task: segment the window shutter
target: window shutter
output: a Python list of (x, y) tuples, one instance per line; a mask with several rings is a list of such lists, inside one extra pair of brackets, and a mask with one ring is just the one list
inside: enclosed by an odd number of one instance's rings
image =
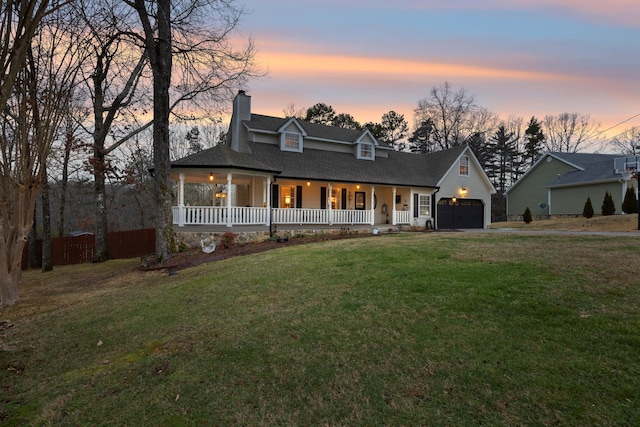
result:
[(321, 187), (320, 190), (320, 208), (323, 209), (327, 209), (327, 188), (325, 187)]
[(296, 189), (296, 208), (302, 208), (302, 186), (297, 186)]
[(414, 218), (417, 218), (419, 215), (419, 210), (418, 201), (419, 203), (418, 197), (419, 197), (417, 193), (415, 194), (414, 195)]
[(347, 193), (345, 189), (342, 189), (342, 194), (341, 198), (342, 202), (341, 201), (342, 207), (342, 209), (347, 209)]
[(272, 198), (271, 202), (272, 208), (279, 208), (279, 185), (277, 184), (272, 184)]

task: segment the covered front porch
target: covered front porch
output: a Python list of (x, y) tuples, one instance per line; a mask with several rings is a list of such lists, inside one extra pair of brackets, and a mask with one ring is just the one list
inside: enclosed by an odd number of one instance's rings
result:
[(259, 227), (284, 226), (323, 226), (338, 227), (412, 224), (414, 192), (411, 188), (379, 186), (354, 183), (303, 181), (291, 179), (274, 179), (270, 174), (250, 173), (243, 171), (195, 171), (191, 170), (173, 174), (176, 181), (177, 205), (173, 207), (173, 222), (177, 227), (206, 226), (233, 228), (250, 226)]

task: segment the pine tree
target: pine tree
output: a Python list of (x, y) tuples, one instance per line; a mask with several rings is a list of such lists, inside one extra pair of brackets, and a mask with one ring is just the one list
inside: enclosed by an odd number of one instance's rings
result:
[(606, 191), (602, 205), (602, 215), (605, 216), (610, 215), (614, 215), (615, 211), (615, 207), (613, 199), (611, 195), (608, 191)]
[(492, 158), (487, 160), (485, 169), (489, 177), (493, 182), (496, 188), (501, 194), (505, 192), (509, 184), (509, 178), (515, 158), (517, 157), (517, 147), (515, 133), (507, 131), (505, 124), (503, 123), (498, 128), (494, 135), (490, 139), (490, 149), (492, 152)]
[(592, 218), (594, 215), (594, 211), (590, 197), (588, 197), (584, 206), (582, 216), (586, 218)]
[(532, 117), (526, 130), (524, 136), (526, 142), (524, 146), (524, 156), (527, 162), (532, 166), (538, 158), (542, 150), (542, 145), (546, 138), (543, 133), (541, 123), (534, 117)]
[(635, 188), (632, 186), (627, 188), (624, 200), (621, 207), (623, 212), (629, 214), (638, 213), (638, 204), (637, 202)]
[(523, 217), (523, 221), (528, 224), (532, 222), (532, 215), (530, 210), (529, 207), (527, 207), (524, 212)]

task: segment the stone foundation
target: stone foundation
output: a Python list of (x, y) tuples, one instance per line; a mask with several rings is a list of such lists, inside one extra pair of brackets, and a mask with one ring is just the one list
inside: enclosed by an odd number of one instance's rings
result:
[[(319, 229), (311, 228), (307, 229), (279, 230), (274, 232), (273, 239), (283, 239), (309, 237), (320, 235), (332, 235), (347, 234), (351, 235), (364, 234), (371, 234), (374, 229), (378, 229), (380, 234), (385, 234), (394, 232), (398, 232), (397, 227), (388, 226), (390, 227), (379, 226), (381, 227), (359, 228), (353, 228), (346, 227), (334, 229)], [(201, 242), (206, 246), (214, 242), (219, 247), (225, 233), (229, 233), (228, 231), (223, 232), (175, 232), (177, 245), (187, 248), (197, 248), (201, 247)], [(249, 243), (260, 242), (271, 239), (268, 231), (255, 231), (251, 232), (232, 232), (235, 236), (235, 244), (242, 245)]]

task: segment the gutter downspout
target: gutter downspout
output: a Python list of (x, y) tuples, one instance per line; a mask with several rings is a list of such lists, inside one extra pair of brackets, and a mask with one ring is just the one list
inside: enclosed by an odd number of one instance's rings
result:
[(437, 229), (437, 209), (436, 198), (436, 194), (440, 191), (440, 187), (437, 187), (435, 192), (432, 195), (432, 201), (434, 206), (432, 210), (433, 212), (433, 224), (434, 230)]

